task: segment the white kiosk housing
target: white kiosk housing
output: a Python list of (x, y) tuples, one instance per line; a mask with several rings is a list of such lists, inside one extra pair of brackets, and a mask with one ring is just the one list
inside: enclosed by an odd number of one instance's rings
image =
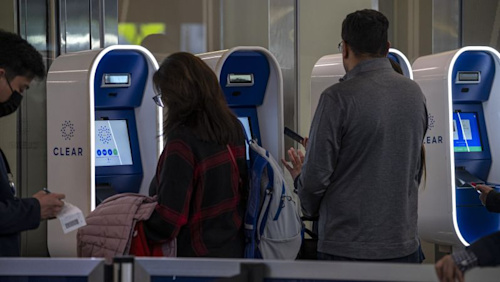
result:
[(495, 49), (488, 47), (465, 47), (460, 49), (419, 58), (413, 63), (414, 79), (420, 86), (427, 99), (429, 126), (424, 142), (426, 150), (426, 176), (420, 191), (419, 204), (419, 232), (421, 237), (428, 241), (443, 245), (450, 245), (460, 249), (479, 238), (500, 229), (500, 218), (498, 214), (489, 213), (479, 200), (478, 194), (471, 183), (485, 183), (494, 186), (500, 184), (500, 118), (500, 55)]
[[(157, 106), (152, 99), (154, 95), (152, 77), (158, 66), (157, 62), (148, 50), (140, 46), (115, 45), (104, 49), (72, 53), (60, 56), (51, 65), (47, 79), (47, 128), (48, 188), (54, 192), (65, 194), (67, 202), (79, 207), (86, 216), (93, 210), (98, 202), (113, 194), (127, 192), (147, 194), (150, 182), (156, 170), (157, 160), (163, 147), (162, 136), (163, 118), (162, 109)], [(75, 257), (77, 246), (75, 230), (64, 235), (59, 220), (53, 220), (48, 223), (48, 249), (52, 257), (69, 256)]]
[[(346, 73), (343, 65), (341, 52), (336, 54), (326, 55), (320, 58), (313, 67), (311, 78), (311, 114), (314, 115), (316, 109), (322, 92), (330, 86), (338, 82)], [(405, 55), (397, 49), (391, 48), (390, 47), (388, 57), (400, 64), (403, 74), (413, 80), (413, 74), (411, 65)]]
[(197, 55), (213, 69), (219, 80), (229, 106), (242, 122), (248, 134), (258, 140), (259, 144), (268, 150), (277, 161), (284, 157), (283, 91), (281, 70), (276, 59), (267, 49), (260, 47), (249, 47), (245, 46)]

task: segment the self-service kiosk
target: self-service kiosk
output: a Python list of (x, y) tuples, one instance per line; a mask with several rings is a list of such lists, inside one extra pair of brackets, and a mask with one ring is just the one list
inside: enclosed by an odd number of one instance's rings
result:
[[(114, 194), (127, 192), (147, 194), (149, 185), (156, 169), (157, 160), (162, 148), (162, 109), (156, 106), (152, 99), (154, 95), (152, 77), (158, 66), (155, 59), (147, 49), (139, 46), (116, 45), (104, 49), (72, 53), (60, 56), (51, 65), (47, 79), (47, 110), (48, 188), (54, 192), (65, 193), (67, 202), (79, 207), (86, 217), (101, 201)], [(48, 247), (51, 256), (76, 256), (76, 231), (63, 234), (59, 220), (53, 220), (48, 223)]]
[(495, 49), (488, 47), (465, 47), (457, 50), (417, 58), (413, 65), (414, 79), (420, 86), (426, 97), (428, 112), (428, 129), (424, 141), (426, 152), (426, 174), (420, 190), (419, 203), (419, 232), (421, 237), (428, 241), (443, 245), (449, 245), (460, 248), (487, 234), (500, 230), (500, 214), (489, 213), (479, 200), (479, 195), (473, 187), (472, 183), (480, 184), (484, 183), (494, 186), (500, 184), (500, 123), (500, 55)]
[(268, 150), (274, 158), (278, 160), (284, 157), (284, 139), (282, 77), (281, 70), (275, 58), (267, 49), (260, 47), (237, 47), (230, 49), (197, 55), (213, 69), (217, 76), (229, 106), (237, 116), (244, 126), (248, 136), (257, 140), (259, 144)]
[[(346, 74), (343, 64), (341, 52), (336, 54), (326, 55), (320, 58), (313, 67), (311, 78), (311, 113), (313, 117), (322, 92), (332, 85), (339, 82), (339, 80)], [(411, 79), (413, 79), (412, 67), (407, 58), (403, 53), (396, 49), (390, 47), (388, 57), (392, 59), (399, 64), (402, 70), (403, 74)]]

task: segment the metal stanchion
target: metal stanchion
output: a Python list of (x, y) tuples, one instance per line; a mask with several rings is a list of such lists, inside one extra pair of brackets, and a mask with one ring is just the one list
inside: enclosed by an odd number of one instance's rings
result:
[(131, 282), (133, 281), (134, 267), (134, 257), (132, 256), (124, 256), (122, 257), (117, 257), (113, 258), (113, 282)]

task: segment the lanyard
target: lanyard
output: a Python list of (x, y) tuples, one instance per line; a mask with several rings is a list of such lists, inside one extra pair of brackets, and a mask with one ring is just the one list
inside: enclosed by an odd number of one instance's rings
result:
[(16, 191), (15, 185), (13, 180), (14, 179), (10, 169), (10, 167), (6, 157), (2, 150), (0, 148), (0, 152), (4, 161), (5, 166), (7, 171), (8, 180), (11, 190), (15, 197)]

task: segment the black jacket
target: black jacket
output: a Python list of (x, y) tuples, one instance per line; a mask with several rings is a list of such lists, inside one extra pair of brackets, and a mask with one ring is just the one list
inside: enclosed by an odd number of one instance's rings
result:
[(40, 205), (38, 200), (34, 198), (23, 198), (21, 199), (14, 196), (9, 185), (7, 170), (6, 165), (6, 161), (0, 153), (0, 256), (20, 256), (20, 232), (25, 230), (34, 229), (38, 227), (40, 223)]
[[(493, 266), (500, 265), (500, 232), (496, 232), (484, 237), (483, 237), (472, 243), (468, 249), (474, 253), (478, 259), (478, 266)], [(490, 191), (487, 196), (485, 205), (488, 211), (493, 212), (500, 213), (500, 193), (495, 191)]]
[(467, 248), (474, 253), (478, 260), (478, 266), (495, 266), (500, 265), (500, 231), (481, 238), (476, 241)]
[(493, 212), (500, 213), (500, 193), (495, 191), (490, 191), (487, 196), (486, 199), (485, 205), (488, 211)]

